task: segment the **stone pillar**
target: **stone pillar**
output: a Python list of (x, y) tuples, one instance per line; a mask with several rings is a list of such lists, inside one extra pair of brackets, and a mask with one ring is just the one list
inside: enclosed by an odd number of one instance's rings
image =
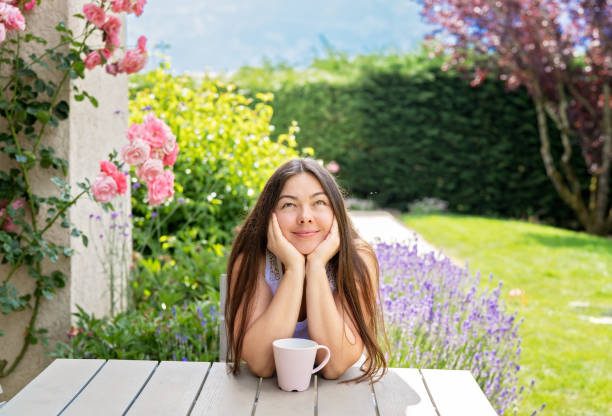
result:
[[(62, 270), (68, 277), (67, 285), (50, 300), (43, 298), (41, 304), (36, 327), (48, 329), (49, 346), (31, 345), (18, 367), (11, 375), (0, 379), (1, 388), (0, 401), (8, 400), (54, 360), (46, 353), (54, 349), (57, 342), (66, 342), (73, 320), (72, 313), (77, 312), (76, 304), (97, 316), (108, 315), (110, 308), (109, 283), (92, 243), (95, 237), (90, 234), (90, 214), (104, 215), (98, 204), (84, 196), (70, 211), (70, 221), (88, 235), (90, 240), (89, 248), (84, 247), (80, 238), (70, 237), (69, 230), (56, 226), (48, 231), (46, 237), (56, 243), (71, 247), (76, 254), (67, 260), (62, 258), (56, 263), (44, 262), (45, 270)], [(66, 85), (59, 95), (70, 104), (69, 119), (60, 122), (58, 129), (48, 126), (43, 139), (44, 144), (53, 146), (57, 155), (69, 161), (69, 168), (66, 180), (73, 188), (73, 196), (80, 191), (76, 184), (88, 177), (92, 182), (99, 170), (99, 161), (104, 160), (113, 149), (118, 149), (126, 142), (125, 133), (128, 121), (128, 94), (127, 79), (126, 75), (110, 76), (101, 67), (87, 72), (85, 80), (79, 80), (78, 85), (98, 100), (100, 107), (94, 108), (88, 100), (78, 102), (71, 96), (72, 84)], [(84, 25), (83, 20), (72, 17), (77, 13), (82, 13), (82, 6), (90, 0), (44, 0), (27, 15), (27, 30), (46, 39), (49, 47), (58, 44), (59, 35), (54, 28), (62, 20), (76, 34), (81, 33)], [(0, 316), (0, 327), (6, 334), (0, 338), (0, 359), (7, 359), (10, 366), (22, 347), (24, 330), (27, 326), (31, 315), (31, 308), (25, 311)], [(32, 187), (35, 193), (42, 195), (58, 195), (56, 186), (50, 180), (50, 170), (33, 171)], [(31, 292), (35, 282), (24, 268), (12, 277), (11, 281), (21, 293)], [(0, 158), (0, 169), (7, 170), (14, 165), (1, 153)], [(119, 203), (130, 213), (129, 191)], [(5, 279), (9, 269), (4, 265), (0, 265), (0, 278)], [(131, 259), (131, 244), (127, 244), (125, 258)], [(58, 81), (58, 73), (51, 72), (45, 75)], [(101, 44), (101, 39), (96, 39), (90, 45)], [(32, 51), (24, 50), (24, 57)], [(0, 129), (5, 130), (6, 125), (0, 125)]]

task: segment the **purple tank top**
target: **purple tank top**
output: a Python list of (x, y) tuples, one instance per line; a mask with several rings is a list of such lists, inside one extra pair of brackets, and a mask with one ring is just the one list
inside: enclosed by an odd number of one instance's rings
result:
[[(273, 253), (266, 249), (265, 280), (270, 288), (273, 296), (275, 295), (282, 275), (282, 264)], [(302, 321), (298, 321), (293, 336), (295, 338), (300, 338), (309, 339), (307, 318)], [(333, 270), (328, 262), (326, 269), (329, 282), (332, 293), (336, 290), (333, 278)]]

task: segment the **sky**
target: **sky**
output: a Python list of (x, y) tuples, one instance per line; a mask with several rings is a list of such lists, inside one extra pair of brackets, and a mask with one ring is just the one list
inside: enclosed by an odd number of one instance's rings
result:
[[(170, 57), (173, 72), (232, 71), (243, 65), (261, 66), (265, 58), (274, 63), (281, 61), (297, 67), (307, 66), (314, 57), (325, 57), (325, 41), (337, 50), (353, 55), (392, 50), (407, 52), (414, 51), (431, 28), (423, 23), (419, 13), (420, 7), (411, 0), (311, 0), (303, 1), (281, 0), (148, 0), (143, 13), (139, 18), (129, 14), (127, 22), (128, 47), (134, 47), (139, 36), (144, 35), (148, 38), (147, 48), (161, 50)], [(151, 57), (148, 69), (159, 63), (159, 59)]]

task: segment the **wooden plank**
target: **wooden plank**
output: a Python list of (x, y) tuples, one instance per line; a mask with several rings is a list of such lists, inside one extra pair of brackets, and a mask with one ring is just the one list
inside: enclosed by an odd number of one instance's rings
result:
[(347, 380), (356, 377), (363, 373), (357, 367), (350, 367), (343, 376), (336, 380), (327, 380), (318, 376), (318, 414), (322, 416), (329, 415), (375, 415), (374, 400), (371, 388), (368, 381), (357, 383), (352, 382), (350, 383), (339, 384), (338, 381)]
[(125, 412), (157, 365), (157, 361), (125, 360), (109, 360), (98, 374), (65, 411), (62, 416), (84, 415), (93, 416), (120, 415)]
[(444, 370), (425, 369), (421, 370), (427, 386), (435, 404), (441, 416), (496, 416), (497, 414), (473, 377), (469, 371), (463, 370)]
[(231, 374), (227, 374), (226, 363), (215, 362), (212, 366), (199, 396), (191, 413), (191, 416), (214, 415), (224, 416), (247, 415), (251, 413), (259, 379), (250, 372), (245, 363), (241, 367), (241, 372), (239, 376), (235, 376)]
[(197, 362), (165, 361), (160, 363), (153, 375), (128, 412), (128, 416), (156, 416), (169, 416), (173, 415), (182, 416), (187, 415), (195, 399), (210, 366), (210, 362)]
[(422, 416), (436, 416), (436, 411), (430, 399), (418, 369), (400, 368), (389, 368), (387, 374), (378, 382), (373, 384), (379, 410), (381, 415), (399, 415)]
[(58, 414), (74, 397), (104, 363), (103, 359), (56, 359), (32, 381), (28, 384), (14, 397), (0, 409), (0, 415), (35, 415)]
[(256, 409), (258, 415), (273, 415), (312, 416), (314, 411), (315, 394), (314, 385), (314, 375), (313, 375), (308, 389), (301, 392), (288, 392), (281, 390), (276, 377), (269, 378), (263, 380)]

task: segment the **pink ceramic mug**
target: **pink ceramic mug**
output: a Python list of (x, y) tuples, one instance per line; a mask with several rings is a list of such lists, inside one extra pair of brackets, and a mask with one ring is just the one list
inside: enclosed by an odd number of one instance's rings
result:
[[(306, 339), (296, 338), (286, 338), (273, 341), (273, 351), (279, 387), (286, 391), (304, 391), (309, 387), (312, 374), (318, 371), (326, 365), (330, 358), (331, 353), (328, 347), (318, 344), (314, 341)], [(319, 366), (313, 369), (318, 349), (324, 349), (328, 352), (326, 356)]]

